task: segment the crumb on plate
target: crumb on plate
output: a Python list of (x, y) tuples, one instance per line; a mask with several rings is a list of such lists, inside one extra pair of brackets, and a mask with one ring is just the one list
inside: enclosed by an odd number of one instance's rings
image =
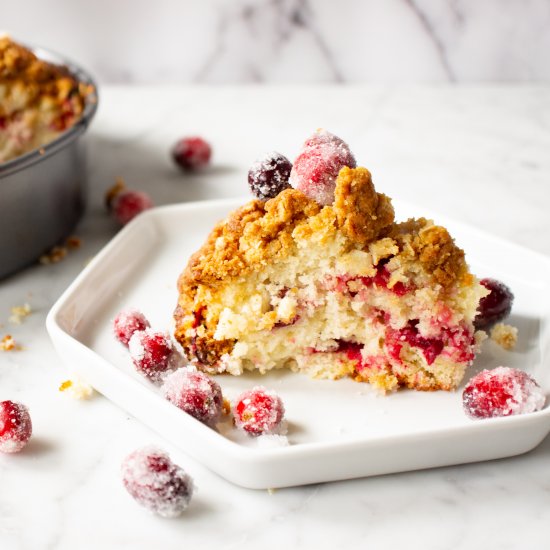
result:
[(490, 335), (491, 339), (499, 345), (506, 350), (512, 350), (516, 346), (518, 333), (518, 329), (510, 325), (502, 323), (497, 323), (492, 329)]

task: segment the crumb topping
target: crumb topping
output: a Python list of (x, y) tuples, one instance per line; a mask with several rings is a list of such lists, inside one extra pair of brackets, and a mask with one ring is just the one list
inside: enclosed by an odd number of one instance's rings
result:
[(506, 350), (513, 350), (516, 346), (518, 334), (518, 329), (510, 325), (502, 323), (497, 323), (492, 329), (490, 334), (491, 340), (492, 340)]

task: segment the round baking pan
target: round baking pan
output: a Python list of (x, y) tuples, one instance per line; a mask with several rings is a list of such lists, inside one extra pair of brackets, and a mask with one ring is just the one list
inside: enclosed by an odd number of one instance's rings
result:
[(31, 48), (37, 57), (51, 63), (65, 66), (78, 81), (92, 86), (94, 91), (87, 96), (84, 110), (80, 119), (53, 141), (42, 147), (0, 164), (0, 279), (5, 277), (36, 261), (39, 257), (70, 234), (83, 214), (85, 202), (86, 170), (82, 138), (97, 109), (97, 87), (92, 77), (80, 68), (61, 56), (41, 48)]

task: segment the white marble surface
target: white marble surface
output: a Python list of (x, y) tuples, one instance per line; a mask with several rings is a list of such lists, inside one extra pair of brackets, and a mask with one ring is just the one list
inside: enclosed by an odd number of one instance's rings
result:
[[(34, 437), (21, 455), (0, 456), (0, 549), (5, 550), (37, 550), (187, 548), (348, 548), (352, 547), (469, 550), (473, 548), (509, 549), (547, 546), (550, 499), (549, 470), (550, 438), (527, 455), (498, 461), (268, 492), (246, 490), (230, 485), (164, 441), (99, 395), (82, 403), (56, 391), (69, 372), (58, 360), (43, 326), (47, 310), (89, 259), (117, 231), (102, 209), (102, 194), (117, 175), (123, 175), (131, 186), (148, 190), (158, 203), (245, 194), (247, 166), (261, 151), (276, 148), (293, 157), (304, 137), (321, 125), (346, 138), (360, 161), (371, 169), (378, 189), (426, 207), (439, 211), (546, 254), (550, 254), (550, 155), (550, 88), (546, 87), (491, 87), (371, 88), (357, 87), (297, 88), (146, 88), (104, 87), (99, 113), (89, 136), (91, 188), (89, 211), (76, 232), (83, 240), (83, 246), (58, 265), (32, 267), (0, 283), (0, 322), (25, 348), (20, 352), (0, 353), (0, 398), (27, 402), (34, 421)], [(119, 471), (121, 459), (136, 447), (151, 443), (159, 444), (193, 475), (199, 489), (188, 512), (177, 520), (163, 520), (148, 514), (130, 499), (121, 486)], [(178, 136), (198, 132), (212, 141), (215, 153), (213, 169), (197, 176), (182, 176), (171, 164), (167, 150)], [(8, 324), (9, 308), (28, 301), (35, 312), (20, 326)]]
[(182, 83), (295, 83), (358, 82), (373, 83), (525, 81), (550, 81), (550, 0), (383, 0), (185, 0), (97, 0), (85, 2), (70, 0), (19, 0), (3, 3), (0, 27), (20, 39), (64, 52), (97, 75), (101, 82)]

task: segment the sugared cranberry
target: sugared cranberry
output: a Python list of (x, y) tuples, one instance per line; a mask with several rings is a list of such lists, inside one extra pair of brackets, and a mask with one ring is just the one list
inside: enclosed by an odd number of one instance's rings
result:
[(271, 152), (254, 162), (248, 173), (248, 180), (249, 186), (253, 194), (259, 199), (265, 201), (275, 197), (282, 191), (292, 186), (288, 182), (292, 166), (291, 162), (286, 157), (279, 153), (275, 152)]
[(219, 419), (222, 413), (223, 403), (222, 391), (218, 383), (206, 374), (186, 368), (181, 368), (166, 377), (162, 388), (164, 396), (172, 403), (184, 411), (205, 424), (213, 426)]
[(280, 427), (284, 416), (284, 406), (280, 397), (275, 393), (258, 386), (241, 394), (238, 398), (233, 410), (236, 426), (241, 429), (254, 436), (276, 433)]
[(209, 164), (212, 152), (210, 145), (202, 138), (194, 136), (195, 137), (187, 137), (180, 140), (175, 144), (172, 150), (172, 156), (175, 162), (182, 168), (186, 170), (194, 170), (202, 168)]
[(356, 161), (347, 144), (336, 136), (324, 130), (320, 130), (308, 139), (304, 144), (301, 152), (295, 160), (290, 176), (290, 182), (293, 187), (300, 190), (307, 196), (322, 205), (328, 205), (333, 203), (337, 176), (342, 167), (347, 166), (352, 168), (356, 167)]
[(150, 326), (149, 322), (142, 313), (134, 309), (127, 309), (129, 310), (124, 310), (118, 313), (113, 322), (113, 327), (115, 336), (123, 345), (127, 346), (130, 339), (134, 332), (144, 330)]
[(476, 419), (497, 417), (514, 415), (532, 412), (539, 410), (544, 406), (545, 397), (539, 385), (533, 378), (523, 371), (507, 367), (498, 367), (492, 370), (483, 370), (469, 381), (463, 392), (463, 404), (466, 414), (472, 418)]
[(513, 294), (508, 286), (497, 280), (489, 278), (485, 278), (479, 282), (490, 291), (490, 294), (481, 299), (478, 308), (478, 313), (474, 321), (475, 328), (484, 330), (489, 328), (509, 315), (511, 311), (514, 298)]
[(194, 487), (192, 478), (180, 467), (172, 462), (167, 454), (160, 450), (153, 447), (147, 447), (135, 451), (125, 458), (122, 464), (122, 478), (124, 486), (132, 497), (140, 504), (151, 511), (165, 517), (175, 517), (181, 514), (188, 506), (192, 497)]
[(150, 197), (145, 192), (130, 190), (126, 190), (115, 196), (111, 205), (113, 216), (120, 225), (125, 225), (139, 214), (148, 209), (152, 208), (154, 204)]
[(162, 332), (157, 332), (148, 328), (144, 330), (134, 332), (128, 343), (130, 355), (134, 365), (139, 372), (153, 381), (159, 381), (162, 374), (170, 368), (174, 351), (173, 345), (168, 335)]
[(32, 435), (32, 424), (28, 408), (23, 404), (7, 400), (0, 403), (0, 452), (9, 453), (17, 453), (23, 449)]

